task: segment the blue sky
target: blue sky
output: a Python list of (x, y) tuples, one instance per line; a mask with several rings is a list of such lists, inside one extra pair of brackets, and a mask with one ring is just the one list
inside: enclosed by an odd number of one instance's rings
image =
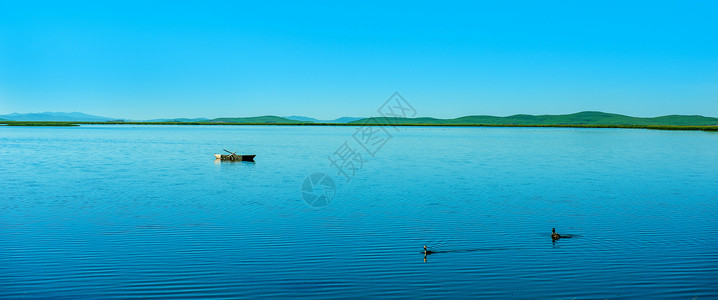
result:
[(137, 119), (188, 117), (229, 117), (267, 115), (305, 115), (327, 120), (342, 116), (371, 116), (394, 91), (398, 91), (418, 110), (418, 115), (448, 118), (466, 115), (559, 114), (595, 110), (639, 116), (690, 114), (718, 116), (718, 1), (662, 2), (546, 1), (464, 2), (346, 2), (210, 1), (203, 3), (175, 1), (125, 1), (109, 4), (104, 1), (5, 1), (0, 4), (0, 114), (16, 112), (75, 111), (111, 117)]

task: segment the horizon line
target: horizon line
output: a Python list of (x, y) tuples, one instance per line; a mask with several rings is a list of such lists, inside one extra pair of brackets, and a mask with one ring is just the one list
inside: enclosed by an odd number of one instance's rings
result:
[[(0, 114), (0, 117), (14, 115), (45, 114), (81, 114), (89, 116), (117, 120), (135, 121), (152, 120), (194, 119), (206, 119), (208, 120), (224, 118), (244, 118), (267, 117), (276, 117), (285, 118), (296, 117), (309, 118), (321, 121), (331, 121), (343, 118), (355, 118), (360, 119), (379, 118), (383, 116), (355, 117), (346, 115), (330, 119), (319, 118), (303, 115), (292, 115), (284, 116), (273, 114), (238, 116), (228, 116), (211, 118), (205, 117), (173, 117), (167, 118), (161, 117), (145, 119), (123, 118), (110, 117), (92, 114), (76, 111), (71, 112), (51, 111), (33, 112), (24, 113), (16, 112)], [(430, 118), (440, 120), (449, 120), (466, 117), (477, 116), (497, 117), (501, 118), (524, 115), (533, 116), (553, 116), (570, 115), (589, 112), (619, 115), (636, 118), (654, 118), (670, 116), (694, 116), (712, 118), (718, 118), (718, 116), (713, 116), (698, 114), (669, 114), (646, 117), (637, 117), (632, 115), (626, 114), (593, 110), (586, 110), (570, 113), (545, 113), (541, 114), (523, 113), (518, 113), (507, 115), (475, 114), (470, 114), (454, 117), (445, 118), (429, 116), (403, 117), (408, 119), (425, 118)]]

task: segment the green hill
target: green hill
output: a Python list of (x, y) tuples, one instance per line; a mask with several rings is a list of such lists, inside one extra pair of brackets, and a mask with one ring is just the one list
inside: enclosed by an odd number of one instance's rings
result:
[(483, 115), (475, 116), (468, 116), (451, 119), (419, 118), (398, 118), (395, 120), (388, 119), (381, 117), (364, 119), (352, 122), (350, 123), (359, 124), (367, 122), (378, 123), (391, 123), (395, 122), (399, 124), (434, 125), (636, 125), (645, 126), (649, 125), (688, 126), (713, 126), (718, 125), (718, 118), (707, 117), (695, 115), (673, 115), (650, 118), (633, 117), (617, 114), (589, 111), (563, 115), (531, 115), (521, 114), (504, 117), (488, 116)]
[(23, 126), (68, 126), (80, 124), (125, 125), (283, 125), (353, 126), (366, 124), (420, 126), (491, 126), (536, 127), (597, 127), (620, 128), (639, 128), (669, 130), (693, 130), (718, 131), (718, 118), (700, 116), (696, 115), (672, 115), (649, 118), (643, 118), (600, 112), (587, 111), (565, 115), (533, 115), (521, 114), (504, 117), (488, 116), (484, 115), (468, 116), (451, 119), (440, 119), (427, 117), (415, 118), (403, 118), (389, 119), (381, 117), (361, 119), (347, 123), (319, 123), (308, 121), (293, 120), (276, 116), (245, 117), (237, 118), (219, 118), (208, 120), (177, 119), (158, 122), (109, 121), (95, 122), (55, 122), (25, 121), (21, 122), (4, 120), (0, 120), (0, 125)]
[(298, 124), (309, 123), (307, 122), (297, 121), (275, 116), (262, 116), (258, 117), (251, 117), (229, 118), (218, 118), (210, 120), (203, 122), (216, 123), (239, 123), (262, 124)]

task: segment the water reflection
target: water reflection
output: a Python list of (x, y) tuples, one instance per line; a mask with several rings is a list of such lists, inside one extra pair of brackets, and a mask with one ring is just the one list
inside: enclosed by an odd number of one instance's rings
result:
[(249, 165), (253, 166), (257, 163), (254, 161), (231, 161), (227, 160), (215, 159), (214, 161), (215, 165)]

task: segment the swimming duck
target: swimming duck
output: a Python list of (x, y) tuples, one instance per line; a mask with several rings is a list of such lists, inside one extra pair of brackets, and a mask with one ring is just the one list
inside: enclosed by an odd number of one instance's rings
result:
[(555, 228), (552, 228), (552, 232), (551, 237), (552, 239), (556, 240), (561, 238), (561, 234), (560, 236), (559, 234), (555, 232)]
[(434, 252), (430, 250), (428, 250), (426, 245), (424, 245), (423, 249), (424, 249), (423, 253), (426, 255), (432, 254)]

